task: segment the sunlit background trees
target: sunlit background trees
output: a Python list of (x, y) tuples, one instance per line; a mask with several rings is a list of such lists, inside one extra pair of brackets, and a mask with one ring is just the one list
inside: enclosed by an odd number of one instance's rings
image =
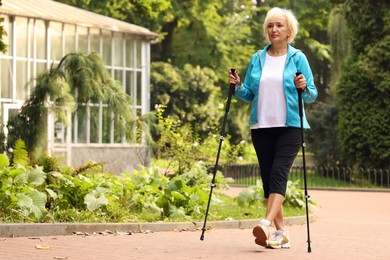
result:
[[(318, 163), (329, 165), (359, 165), (371, 167), (389, 167), (389, 162), (389, 66), (389, 2), (384, 0), (379, 1), (337, 0), (300, 1), (286, 0), (281, 1), (269, 0), (200, 0), (182, 1), (178, 0), (140, 1), (59, 0), (58, 1), (145, 27), (159, 34), (159, 41), (152, 46), (151, 91), (151, 110), (157, 104), (166, 103), (165, 115), (178, 118), (184, 124), (190, 124), (195, 132), (203, 139), (212, 131), (218, 131), (223, 111), (223, 104), (226, 93), (226, 77), (229, 67), (235, 67), (244, 76), (248, 60), (251, 54), (265, 45), (262, 33), (262, 23), (265, 14), (270, 7), (277, 6), (289, 8), (294, 12), (300, 23), (300, 31), (294, 44), (298, 48), (302, 49), (309, 58), (319, 92), (319, 101), (307, 107), (312, 129), (308, 134), (308, 149), (315, 154)], [(233, 143), (238, 143), (242, 140), (250, 141), (247, 124), (248, 116), (248, 106), (240, 102), (234, 103), (229, 118), (227, 131)]]

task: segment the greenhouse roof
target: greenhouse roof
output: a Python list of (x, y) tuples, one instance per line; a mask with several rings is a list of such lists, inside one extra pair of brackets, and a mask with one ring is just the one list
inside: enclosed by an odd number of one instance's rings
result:
[(124, 32), (139, 35), (149, 40), (153, 40), (157, 38), (157, 34), (151, 31), (146, 28), (125, 22), (112, 18), (98, 14), (75, 7), (51, 0), (2, 0), (2, 5), (0, 8), (0, 14), (4, 14), (18, 16), (41, 19), (43, 20), (60, 22), (79, 25), (81, 26), (97, 28), (113, 31)]

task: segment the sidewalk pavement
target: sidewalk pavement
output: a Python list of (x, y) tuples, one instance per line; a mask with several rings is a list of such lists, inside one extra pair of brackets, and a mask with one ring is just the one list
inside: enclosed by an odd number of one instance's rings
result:
[(289, 227), (292, 249), (265, 249), (255, 244), (251, 228), (215, 229), (205, 232), (204, 241), (200, 241), (201, 231), (169, 231), (146, 233), (135, 233), (131, 235), (116, 235), (110, 234), (86, 236), (75, 235), (63, 236), (43, 236), (4, 238), (0, 238), (0, 259), (15, 260), (24, 259), (37, 260), (56, 259), (83, 260), (152, 259), (175, 259), (184, 260), (188, 259), (225, 260), (238, 259), (242, 260), (259, 259), (372, 259), (380, 260), (390, 259), (390, 192), (357, 192), (335, 191), (317, 191), (313, 190), (308, 193), (318, 205), (315, 215), (317, 219), (310, 224), (311, 247), (312, 253), (307, 253), (307, 224), (295, 224)]

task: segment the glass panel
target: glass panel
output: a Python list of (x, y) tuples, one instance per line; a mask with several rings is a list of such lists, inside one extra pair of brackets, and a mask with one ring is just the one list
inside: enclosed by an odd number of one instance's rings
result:
[(136, 100), (137, 100), (136, 104), (139, 105), (141, 105), (142, 101), (142, 74), (141, 72), (137, 72), (137, 95)]
[(77, 130), (78, 143), (86, 143), (86, 116), (87, 118), (86, 108), (85, 106), (79, 105), (77, 111), (76, 110), (77, 115), (77, 119), (78, 131)]
[(28, 19), (26, 18), (20, 17), (16, 17), (15, 20), (15, 26), (16, 36), (15, 34), (16, 40), (16, 56), (21, 57), (27, 57), (27, 33)]
[[(123, 85), (123, 71), (121, 70), (114, 70), (114, 79), (118, 81), (121, 85), (122, 87)], [(123, 87), (122, 88), (123, 90)]]
[(2, 24), (4, 27), (4, 29), (7, 33), (7, 35), (3, 35), (3, 42), (7, 45), (6, 49), (7, 48), (6, 52), (3, 54), (11, 56), (12, 54), (12, 34), (11, 36), (12, 28), (12, 24), (10, 21), (9, 16), (4, 15), (0, 15), (0, 17), (4, 18), (4, 20)]
[(137, 49), (136, 53), (137, 61), (137, 68), (141, 68), (142, 66), (142, 55), (141, 44), (142, 42), (138, 40), (137, 43), (136, 48), (137, 46), (136, 50)]
[(38, 63), (37, 61), (36, 66), (36, 74), (35, 78), (39, 76), (38, 75), (48, 70), (46, 68), (46, 63)]
[(113, 45), (114, 55), (114, 66), (123, 66), (123, 42), (122, 33), (115, 32), (114, 35), (113, 41), (114, 41)]
[(66, 141), (66, 128), (64, 124), (60, 121), (56, 121), (54, 127), (54, 142), (57, 143), (65, 143)]
[(85, 27), (78, 26), (77, 28), (78, 40), (78, 47), (77, 51), (87, 53), (88, 51), (88, 29)]
[(50, 53), (51, 57), (50, 55), (51, 60), (53, 60), (60, 61), (62, 57), (62, 24), (57, 22), (50, 22), (50, 46), (51, 48)]
[(75, 26), (73, 25), (65, 24), (64, 28), (65, 38), (65, 55), (67, 54), (75, 51)]
[(91, 106), (90, 109), (90, 143), (98, 143), (99, 141), (99, 107), (97, 106)]
[(111, 64), (111, 57), (112, 57), (111, 53), (112, 47), (111, 36), (111, 32), (107, 31), (102, 31), (103, 33), (103, 53), (102, 57), (105, 64), (106, 65), (110, 66)]
[(29, 30), (29, 34), (28, 39), (30, 44), (29, 47), (30, 47), (29, 52), (29, 57), (32, 58), (34, 57), (34, 39), (34, 35), (35, 19), (31, 18), (29, 18), (28, 23)]
[(34, 30), (35, 28), (36, 44), (36, 58), (41, 59), (46, 59), (46, 29), (45, 22), (41, 20), (36, 20)]
[(11, 72), (11, 62), (12, 61), (8, 60), (1, 59), (0, 67), (1, 77), (0, 83), (1, 93), (1, 98), (11, 98), (11, 81), (12, 77)]
[(16, 69), (15, 71), (17, 72), (16, 79), (16, 98), (19, 99), (24, 99), (26, 98), (27, 70), (27, 61), (16, 61)]
[(133, 68), (134, 66), (134, 41), (131, 37), (127, 35), (125, 40), (126, 42), (126, 62), (125, 66), (129, 68)]
[(91, 52), (94, 51), (100, 53), (100, 31), (101, 30), (97, 29), (90, 28), (90, 34), (91, 48)]
[(134, 93), (134, 72), (130, 71), (126, 71), (126, 83), (125, 90), (127, 94), (133, 97)]

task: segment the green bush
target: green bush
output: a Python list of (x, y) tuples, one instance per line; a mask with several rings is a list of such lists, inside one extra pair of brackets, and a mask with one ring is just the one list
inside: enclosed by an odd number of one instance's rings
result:
[[(76, 169), (70, 167), (60, 168), (55, 159), (45, 156), (38, 161), (44, 162), (44, 166), (34, 166), (21, 164), (28, 155), (23, 152), (24, 147), (22, 141), (15, 149), (14, 164), (10, 164), (9, 158), (0, 153), (0, 222), (111, 222), (168, 221), (203, 220), (208, 200), (213, 175), (207, 173), (207, 169), (203, 163), (199, 162), (194, 163), (191, 169), (181, 174), (167, 176), (166, 171), (158, 167), (143, 168), (133, 173), (124, 173), (118, 176), (103, 172), (101, 163), (89, 162)], [(211, 198), (212, 208), (210, 212), (210, 219), (233, 218), (245, 217), (242, 212), (247, 210), (244, 202), (236, 204), (220, 191), (228, 188), (232, 180), (224, 177), (217, 171), (215, 178), (216, 189)], [(257, 196), (252, 202), (261, 201), (261, 192), (259, 187)]]
[[(260, 202), (264, 202), (264, 194), (261, 180), (257, 180), (255, 185), (248, 187), (241, 192), (236, 198), (238, 205), (243, 206), (249, 206)], [(299, 180), (293, 182), (289, 180), (287, 183), (287, 187), (285, 197), (283, 204), (285, 206), (299, 208), (305, 208), (305, 195), (303, 190), (297, 188), (299, 184)], [(316, 204), (310, 200), (308, 202), (313, 205)]]
[(340, 107), (338, 129), (339, 127), (340, 151), (341, 155), (345, 162), (350, 165), (372, 168), (388, 168), (390, 160), (390, 137), (389, 132), (390, 118), (389, 113), (390, 97), (389, 93), (390, 89), (390, 65), (389, 60), (390, 56), (390, 14), (389, 1), (350, 0), (345, 2), (343, 8), (348, 25), (351, 47), (351, 51), (344, 65), (337, 89), (338, 100)]

